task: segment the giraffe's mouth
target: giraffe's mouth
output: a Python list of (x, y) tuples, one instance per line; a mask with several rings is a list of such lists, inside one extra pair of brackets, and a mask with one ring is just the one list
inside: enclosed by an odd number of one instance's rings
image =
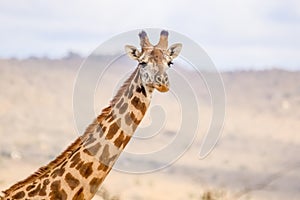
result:
[(158, 85), (154, 84), (154, 88), (155, 88), (159, 91), (161, 92), (165, 92), (169, 91), (169, 87), (165, 85)]

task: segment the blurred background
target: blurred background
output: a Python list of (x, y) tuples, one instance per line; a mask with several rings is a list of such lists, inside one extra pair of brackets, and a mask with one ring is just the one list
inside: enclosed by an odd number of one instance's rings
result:
[[(73, 116), (72, 99), (74, 83), (79, 69), (85, 58), (103, 42), (123, 32), (148, 28), (158, 28), (176, 31), (192, 39), (201, 46), (212, 60), (223, 78), (226, 96), (226, 116), (222, 136), (212, 153), (204, 159), (199, 159), (199, 150), (205, 134), (209, 126), (212, 110), (207, 89), (203, 80), (192, 80), (202, 92), (199, 94), (200, 124), (199, 132), (190, 149), (172, 165), (154, 173), (136, 175), (112, 171), (105, 183), (106, 190), (98, 193), (95, 199), (110, 199), (114, 196), (120, 199), (157, 199), (284, 199), (299, 199), (300, 195), (300, 142), (300, 71), (300, 2), (296, 0), (267, 0), (263, 1), (253, 0), (172, 1), (139, 1), (135, 0), (123, 1), (72, 1), (2, 0), (0, 4), (0, 182), (0, 190), (4, 190), (15, 182), (24, 178), (52, 159), (77, 137)], [(164, 146), (174, 137), (172, 123), (176, 126), (176, 122), (172, 119), (167, 131), (146, 144), (150, 147)], [(106, 89), (95, 92), (100, 105), (94, 105), (97, 111), (107, 104), (114, 91)], [(121, 75), (118, 64), (108, 75), (108, 81), (113, 79), (117, 82), (127, 74)], [(167, 105), (173, 105), (167, 97), (161, 95), (155, 101)], [(143, 148), (142, 144), (130, 143), (129, 150)], [(126, 65), (122, 73), (134, 69), (125, 61)], [(102, 62), (100, 58), (95, 64), (96, 68)], [(174, 67), (186, 67), (175, 63)]]
[(189, 37), (205, 48), (216, 64), (219, 69), (260, 69), (277, 67), (287, 69), (299, 70), (299, 52), (300, 42), (298, 38), (300, 30), (300, 2), (296, 0), (283, 1), (279, 0), (248, 0), (242, 1), (228, 0), (197, 1), (193, 0), (177, 1), (143, 1), (131, 0), (122, 2), (97, 0), (87, 1), (82, 0), (68, 1), (34, 1), (17, 0), (7, 1), (3, 0), (0, 4), (1, 36), (0, 41), (1, 45), (0, 56), (4, 58), (10, 57), (25, 58), (32, 56), (55, 58), (60, 58), (66, 55), (70, 50), (86, 56), (102, 42), (117, 34), (133, 29), (154, 28), (162, 28), (176, 31)]

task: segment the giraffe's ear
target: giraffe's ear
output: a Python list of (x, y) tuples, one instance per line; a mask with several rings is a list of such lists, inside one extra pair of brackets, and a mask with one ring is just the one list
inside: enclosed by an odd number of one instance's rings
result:
[(168, 50), (168, 52), (169, 56), (173, 59), (177, 57), (179, 54), (182, 48), (182, 44), (178, 43), (171, 45)]
[(125, 48), (125, 50), (127, 54), (130, 58), (134, 60), (138, 60), (140, 56), (140, 54), (139, 50), (135, 47), (130, 45), (126, 45)]

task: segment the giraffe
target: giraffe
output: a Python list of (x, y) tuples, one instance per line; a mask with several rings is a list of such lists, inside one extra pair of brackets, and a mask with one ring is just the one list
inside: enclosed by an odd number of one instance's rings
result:
[(166, 71), (172, 64), (172, 60), (178, 56), (182, 48), (182, 44), (178, 43), (171, 45), (168, 49), (168, 32), (163, 30), (160, 35), (160, 39), (157, 45), (152, 45), (145, 31), (139, 32), (141, 51), (135, 47), (130, 45), (125, 45), (125, 51), (130, 58), (138, 61), (138, 65), (134, 71), (124, 83), (110, 102), (109, 106), (103, 109), (101, 113), (87, 128), (83, 135), (78, 138), (63, 152), (55, 159), (24, 180), (15, 184), (3, 192), (4, 196), (0, 197), (0, 200), (27, 199), (74, 200), (88, 200), (92, 199), (106, 177), (111, 170), (113, 165), (129, 141), (146, 112), (150, 104), (153, 91), (167, 92), (169, 89), (169, 80)]

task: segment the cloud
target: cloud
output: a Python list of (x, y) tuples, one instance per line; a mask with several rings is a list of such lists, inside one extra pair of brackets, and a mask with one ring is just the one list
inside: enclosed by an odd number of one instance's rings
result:
[[(242, 1), (228, 0), (217, 0), (207, 1), (185, 0), (162, 1), (158, 0), (146, 1), (131, 0), (125, 1), (106, 1), (100, 0), (85, 1), (81, 0), (69, 1), (41, 1), (31, 0), (27, 1), (8, 0), (0, 2), (0, 22), (2, 26), (0, 41), (1, 45), (0, 52), (0, 57), (26, 57), (32, 55), (56, 57), (62, 56), (71, 49), (86, 55), (104, 41), (117, 34), (130, 30), (150, 27), (171, 29), (188, 36), (204, 47), (212, 57), (217, 65), (223, 68), (234, 67), (235, 65), (246, 66), (250, 63), (257, 65), (278, 65), (296, 68), (300, 68), (300, 58), (294, 55), (299, 55), (300, 43), (297, 39), (300, 34), (300, 2), (296, 0), (281, 1), (277, 0), (246, 0)], [(228, 57), (229, 51), (232, 56)]]

